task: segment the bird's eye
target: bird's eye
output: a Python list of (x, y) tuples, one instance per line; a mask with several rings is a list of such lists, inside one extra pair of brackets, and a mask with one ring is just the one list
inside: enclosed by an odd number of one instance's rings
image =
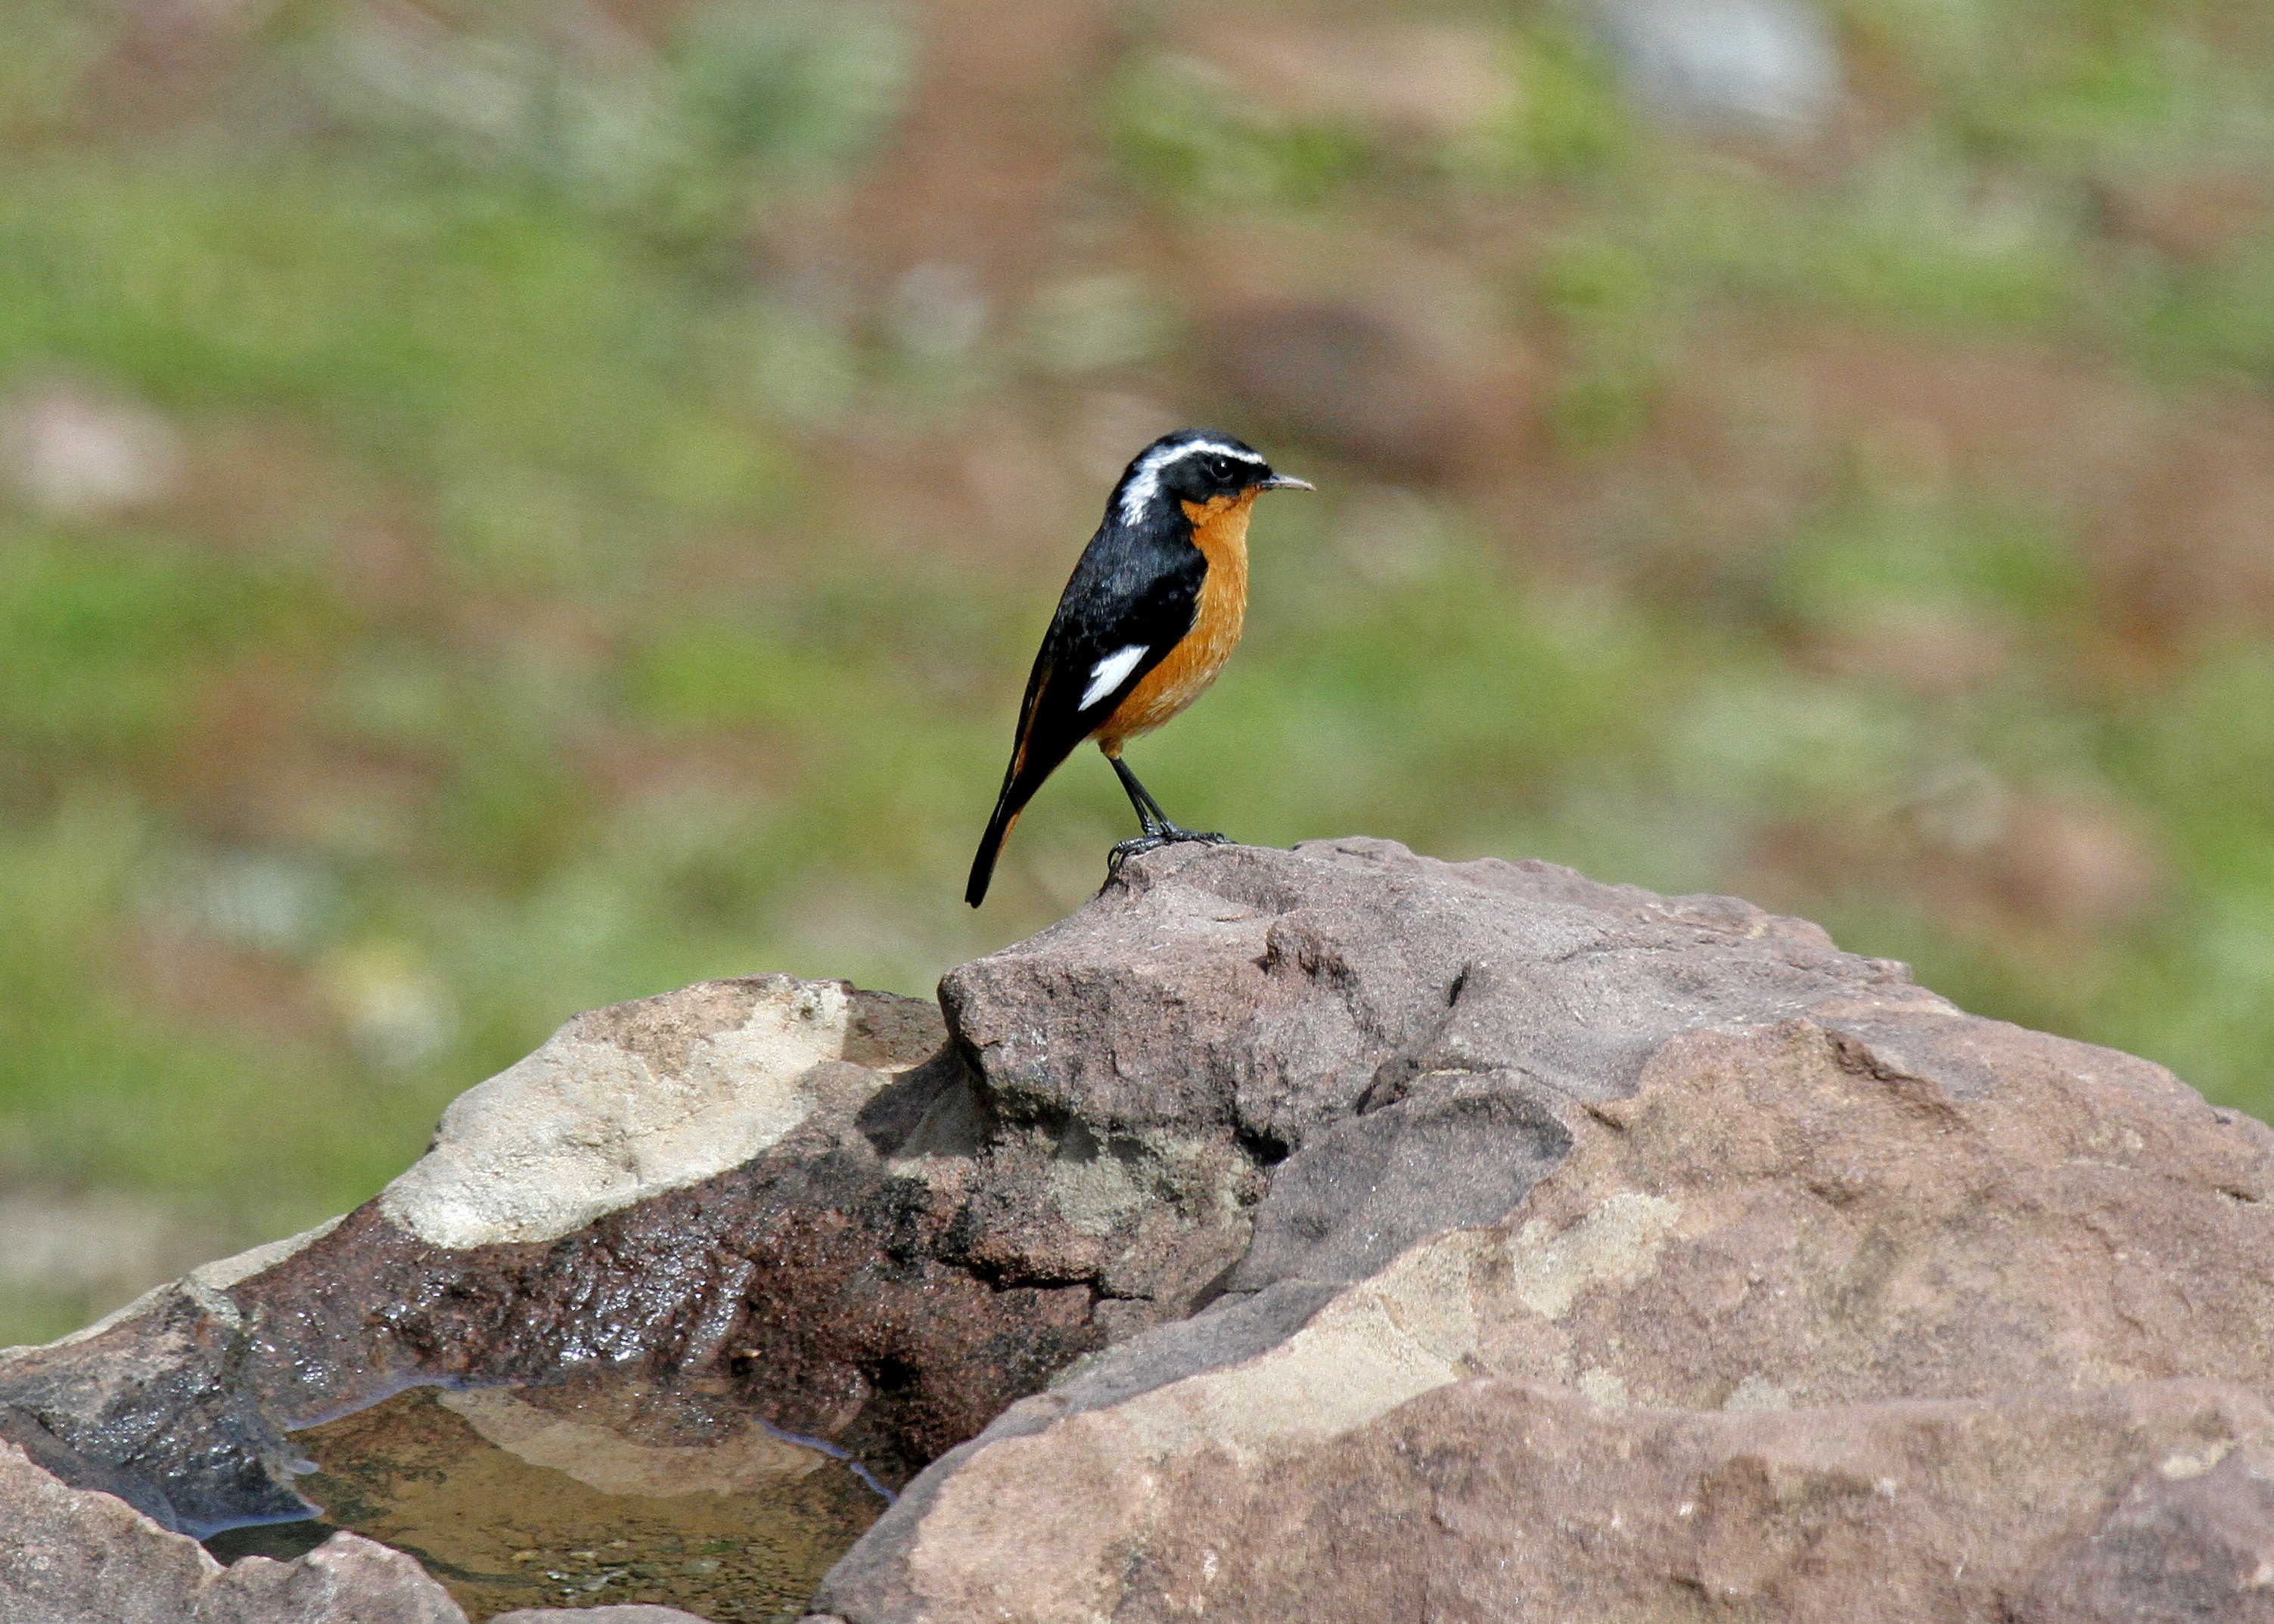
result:
[(1229, 457), (1220, 455), (1213, 455), (1208, 460), (1209, 470), (1213, 477), (1220, 480), (1228, 480), (1233, 473), (1233, 464)]

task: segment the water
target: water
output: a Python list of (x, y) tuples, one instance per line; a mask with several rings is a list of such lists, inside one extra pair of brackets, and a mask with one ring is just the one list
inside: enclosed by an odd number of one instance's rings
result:
[(252, 1553), (291, 1558), (344, 1527), (417, 1556), (476, 1622), (516, 1608), (655, 1603), (678, 1606), (721, 1624), (764, 1624), (798, 1619), (822, 1576), (882, 1512), (886, 1500), (855, 1462), (769, 1428), (724, 1395), (613, 1382), (574, 1387), (461, 1391), (417, 1388), (292, 1437), (317, 1469), (297, 1485), (324, 1514), (316, 1521), (227, 1530), (205, 1543), (224, 1562)]

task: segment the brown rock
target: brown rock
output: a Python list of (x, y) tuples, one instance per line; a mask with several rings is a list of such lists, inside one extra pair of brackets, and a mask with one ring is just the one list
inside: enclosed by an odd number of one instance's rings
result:
[[(2048, 1561), (2064, 1581), (2080, 1551), (2090, 1584), (2112, 1564), (2095, 1551), (2108, 1500), (2132, 1477), (2181, 1470), (2205, 1454), (2262, 1449), (2274, 1422), (2257, 1396), (2220, 1383), (2186, 1383), (1980, 1401), (1892, 1402), (1777, 1413), (1606, 1410), (1570, 1391), (1485, 1378), (1448, 1384), (1368, 1422), (1284, 1452), (1195, 1437), (1141, 1478), (1128, 1469), (1147, 1430), (1136, 1415), (1097, 1410), (1028, 1440), (1019, 1457), (966, 1468), (973, 1482), (937, 1503), (910, 1563), (921, 1599), (847, 1619), (1167, 1620), (1222, 1615), (1251, 1623), (1426, 1619), (1456, 1624), (1600, 1618), (1815, 1620), (1872, 1624), (2010, 1617)], [(2226, 1560), (2210, 1568), (2202, 1613), (2061, 1611), (2073, 1590), (2057, 1587), (2044, 1618), (2263, 1617)], [(2198, 1537), (2233, 1505), (2214, 1491), (2185, 1525)], [(1004, 1560), (1013, 1529), (1024, 1530), (1025, 1560)], [(2165, 1594), (2185, 1593), (2168, 1572), (2144, 1577)], [(2172, 1530), (2158, 1529), (2150, 1549), (2172, 1552)]]
[(1722, 897), (1667, 898), (1631, 887), (1601, 885), (1548, 863), (1438, 863), (1382, 840), (1313, 842), (1292, 852), (1171, 850), (1131, 869), (1088, 907), (1033, 938), (949, 973), (940, 989), (952, 1032), (975, 1057), (990, 1104), (1013, 1116), (1071, 1113), (1113, 1128), (1224, 1126), (1263, 1147), (1266, 1156), (1301, 1144), (1316, 1128), (1396, 1102), (1424, 1079), (1489, 1075), (1593, 1100), (1630, 1092), (1649, 1056), (1675, 1033), (1725, 1021), (1796, 1013), (1836, 992), (1947, 1005), (1910, 985), (1902, 966), (1840, 952), (1818, 928)]
[[(2274, 1372), (2274, 1283), (2263, 1271), (2274, 1139), (2142, 1061), (1969, 1016), (1797, 925), (1709, 900), (1672, 902), (1492, 863), (1450, 870), (1348, 842), (1276, 861), (1175, 860), (1051, 932), (948, 978), (947, 1007), (1000, 1097), (1050, 1109), (1226, 1115), (1254, 1142), (1292, 1147), (1255, 1214), (1254, 1244), (1207, 1311), (1102, 1353), (930, 1469), (833, 1574), (818, 1600), (855, 1624), (907, 1618), (1316, 1617), (1321, 1595), (1348, 1618), (1686, 1617), (1709, 1598), (1762, 1618), (2006, 1618), (2018, 1605), (2174, 1606), (2250, 1573), (2274, 1527), (2244, 1466), (2174, 1500), (2195, 1461), (2258, 1460)], [(2255, 1617), (2231, 1584), (2209, 1617)], [(2141, 1552), (2198, 1575), (2182, 1584)]]
[(283, 1430), (417, 1381), (566, 1381), (579, 1369), (699, 1380), (722, 1402), (845, 1447), (906, 1491), (816, 1598), (841, 1624), (1215, 1617), (1794, 1619), (2258, 1618), (2273, 1575), (2274, 1283), (2274, 1137), (2140, 1060), (1964, 1015), (1887, 963), (1840, 952), (1817, 928), (1722, 898), (1666, 898), (1536, 863), (1443, 864), (1354, 839), (1280, 852), (1182, 846), (1136, 859), (1090, 907), (943, 981), (944, 1029), (924, 1004), (776, 976), (714, 983), (589, 1016), (452, 1108), (427, 1159), (337, 1226), (197, 1273), (82, 1337), (0, 1357), (0, 1425), (80, 1489), (112, 1487), (180, 1528), (292, 1507)]
[(2014, 1614), (2026, 1624), (2167, 1624), (2202, 1619), (2274, 1620), (2274, 1461), (2260, 1440), (2227, 1450), (2221, 1438), (2201, 1449), (2171, 1455), (2140, 1474), (2120, 1501), (2087, 1538), (2070, 1545), (2044, 1569)]

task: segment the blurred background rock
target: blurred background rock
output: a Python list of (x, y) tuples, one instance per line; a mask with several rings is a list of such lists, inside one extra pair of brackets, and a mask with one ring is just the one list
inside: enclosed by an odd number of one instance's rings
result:
[(1196, 420), (1240, 432), (1324, 490), (1259, 526), (1251, 635), (1216, 692), (1141, 763), (1179, 816), (1263, 843), (1365, 831), (1448, 856), (1539, 854), (1664, 890), (1728, 889), (1813, 917), (1977, 1009), (2144, 1052), (2231, 1104), (2274, 1101), (2274, 4), (2086, 0), (1233, 5), (1095, 0), (13, 0), (0, 10), (0, 1341), (53, 1335), (199, 1257), (302, 1226), (360, 1199), (418, 1151), (440, 1103), (583, 1008), (724, 973), (779, 969), (924, 993), (941, 969), (1077, 906), (1128, 819), (1110, 774), (1077, 763), (1020, 828), (984, 914), (959, 901), (1035, 634), (1121, 461), (1156, 430)]

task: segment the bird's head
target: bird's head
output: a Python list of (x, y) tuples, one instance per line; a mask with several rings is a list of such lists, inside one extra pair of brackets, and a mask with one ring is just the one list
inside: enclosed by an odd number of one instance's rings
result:
[(1174, 514), (1181, 504), (1203, 508), (1217, 500), (1236, 500), (1270, 489), (1313, 490), (1309, 482), (1277, 473), (1259, 452), (1229, 435), (1202, 429), (1187, 429), (1166, 435), (1148, 445), (1127, 467), (1111, 499), (1113, 515), (1127, 525), (1140, 525), (1156, 512)]

